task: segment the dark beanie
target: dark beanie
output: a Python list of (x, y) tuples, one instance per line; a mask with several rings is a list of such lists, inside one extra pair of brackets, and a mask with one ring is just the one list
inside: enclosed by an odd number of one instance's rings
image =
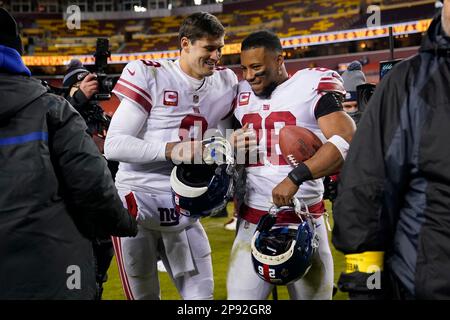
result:
[(21, 56), (23, 53), (23, 48), (16, 21), (4, 8), (0, 8), (0, 45), (12, 48), (18, 51)]
[(83, 65), (80, 60), (76, 59), (72, 59), (69, 64), (68, 68), (63, 80), (63, 87), (70, 87), (74, 85), (76, 83), (83, 80), (84, 78), (89, 72)]

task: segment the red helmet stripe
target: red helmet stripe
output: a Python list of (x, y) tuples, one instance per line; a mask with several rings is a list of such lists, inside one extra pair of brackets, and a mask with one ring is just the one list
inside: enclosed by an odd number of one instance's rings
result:
[(267, 264), (263, 264), (263, 268), (264, 278), (268, 281), (270, 281), (271, 280), (269, 274), (269, 266)]

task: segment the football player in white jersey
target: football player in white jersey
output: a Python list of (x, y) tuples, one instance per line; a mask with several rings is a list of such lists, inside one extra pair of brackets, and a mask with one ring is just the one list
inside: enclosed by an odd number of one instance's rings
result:
[[(316, 230), (319, 237), (319, 247), (314, 256), (311, 268), (304, 277), (287, 286), (291, 299), (331, 299), (333, 288), (333, 263), (324, 220), (323, 188), (322, 177), (336, 172), (342, 165), (355, 128), (353, 121), (342, 109), (341, 98), (345, 92), (341, 77), (334, 71), (322, 68), (311, 68), (298, 71), (290, 77), (285, 69), (281, 43), (276, 35), (268, 31), (260, 31), (251, 34), (241, 44), (241, 65), (244, 79), (239, 85), (236, 107), (234, 115), (246, 131), (254, 129), (257, 137), (259, 154), (255, 161), (246, 167), (246, 191), (245, 202), (240, 211), (241, 222), (232, 248), (230, 264), (227, 277), (227, 285), (228, 299), (266, 299), (272, 289), (272, 285), (260, 279), (254, 271), (251, 258), (251, 240), (261, 216), (265, 215), (273, 204), (280, 206), (292, 205), (292, 196), (302, 199), (314, 216), (318, 226)], [(282, 157), (277, 143), (279, 130), (286, 125), (294, 125), (306, 128), (315, 133), (324, 143), (314, 156), (299, 165), (294, 169)], [(277, 217), (277, 222), (300, 223), (299, 218), (294, 213)]]
[(198, 220), (177, 214), (174, 210), (169, 179), (174, 163), (191, 161), (195, 152), (201, 152), (201, 135), (208, 129), (217, 127), (220, 120), (232, 114), (237, 85), (237, 77), (231, 70), (217, 67), (224, 41), (224, 28), (217, 18), (207, 13), (194, 13), (185, 19), (180, 28), (179, 36), (181, 58), (176, 61), (163, 60), (151, 61), (140, 60), (129, 63), (124, 69), (113, 91), (122, 100), (112, 119), (105, 144), (105, 154), (108, 159), (120, 161), (116, 184), (125, 206), (134, 213), (139, 224), (139, 232), (135, 238), (113, 238), (123, 288), (128, 299), (161, 299), (156, 262), (161, 259), (183, 299), (213, 299), (213, 277), (209, 242), (205, 232)]

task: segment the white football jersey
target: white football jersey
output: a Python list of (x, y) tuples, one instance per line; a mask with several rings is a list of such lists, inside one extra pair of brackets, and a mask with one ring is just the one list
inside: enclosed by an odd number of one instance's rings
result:
[[(148, 119), (137, 137), (144, 140), (149, 139), (155, 139), (165, 142), (171, 142), (180, 141), (186, 138), (202, 139), (202, 134), (208, 129), (217, 128), (219, 121), (231, 113), (238, 83), (236, 75), (231, 70), (224, 68), (217, 68), (213, 75), (205, 78), (199, 89), (193, 86), (195, 79), (190, 79), (181, 69), (178, 61), (162, 60), (154, 61), (139, 60), (128, 63), (124, 70), (113, 91), (121, 99), (126, 98), (138, 104), (148, 115)], [(166, 194), (171, 192), (169, 178), (173, 165), (168, 161), (157, 161), (144, 164), (136, 164), (121, 162), (116, 178), (116, 184), (118, 188), (146, 192), (153, 194)]]
[[(306, 128), (314, 132), (324, 143), (326, 139), (319, 127), (318, 122), (314, 114), (315, 108), (324, 91), (339, 90), (343, 89), (342, 79), (337, 72), (322, 68), (312, 68), (298, 71), (291, 77), (275, 88), (269, 99), (260, 98), (255, 95), (247, 81), (241, 81), (239, 85), (235, 112), (235, 116), (243, 126), (248, 123), (250, 128), (256, 129), (259, 145), (259, 152), (258, 163), (248, 165), (246, 169), (247, 175), (246, 197), (245, 202), (248, 207), (266, 212), (272, 204), (272, 189), (284, 179), (293, 168), (283, 158), (278, 143), (278, 136), (280, 129), (287, 125), (294, 125)], [(303, 199), (308, 206), (316, 204), (322, 200), (324, 188), (322, 178), (305, 182), (301, 185), (296, 196)]]

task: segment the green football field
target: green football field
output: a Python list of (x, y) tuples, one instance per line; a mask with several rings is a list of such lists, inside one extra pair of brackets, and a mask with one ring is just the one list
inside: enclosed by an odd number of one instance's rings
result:
[[(222, 217), (210, 217), (202, 219), (202, 223), (208, 235), (212, 251), (213, 270), (215, 283), (214, 298), (218, 300), (226, 300), (226, 279), (229, 257), (234, 235), (234, 231), (228, 231), (223, 228), (224, 223), (230, 218)], [(125, 298), (121, 285), (115, 258), (114, 258), (108, 273), (109, 280), (104, 284), (104, 290), (103, 299), (108, 300), (124, 300)], [(166, 273), (160, 273), (161, 295), (162, 300), (179, 300), (180, 297), (171, 281)], [(336, 283), (340, 273), (344, 270), (344, 259), (342, 253), (336, 251), (330, 241), (334, 260), (335, 273), (334, 275)], [(289, 299), (287, 291), (285, 287), (278, 287), (278, 299), (283, 300)], [(339, 291), (333, 299), (346, 299), (347, 295)], [(326, 202), (327, 211), (331, 213), (330, 203)], [(330, 223), (333, 227), (331, 214), (330, 215)], [(332, 237), (329, 232), (329, 239)]]

